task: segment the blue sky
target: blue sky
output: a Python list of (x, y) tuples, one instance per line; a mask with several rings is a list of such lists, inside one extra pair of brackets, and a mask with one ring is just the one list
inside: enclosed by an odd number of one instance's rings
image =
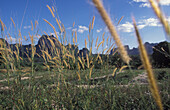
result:
[[(103, 32), (106, 32), (105, 39), (110, 35), (103, 21), (98, 12), (90, 0), (0, 0), (0, 19), (3, 21), (7, 28), (8, 29), (4, 31), (4, 35), (7, 35), (7, 32), (11, 34), (14, 41), (17, 34), (18, 30), (21, 30), (21, 34), (29, 39), (29, 33), (34, 34), (38, 32), (39, 35), (43, 35), (44, 31), (49, 34), (54, 33), (52, 29), (43, 19), (47, 20), (59, 31), (58, 25), (55, 20), (52, 16), (46, 5), (53, 6), (56, 8), (59, 18), (64, 25), (66, 32), (66, 37), (70, 42), (71, 36), (71, 31), (76, 30), (77, 32), (79, 48), (81, 49), (85, 46), (84, 39), (88, 39), (89, 30), (88, 32), (89, 23), (92, 22), (93, 15), (95, 18), (93, 33), (94, 42), (98, 35), (99, 37), (99, 43), (102, 39)], [(141, 35), (144, 42), (150, 42), (155, 43), (167, 40), (166, 35), (159, 21), (155, 15), (147, 0), (102, 0), (104, 6), (112, 20), (112, 21), (116, 26), (121, 39), (124, 45), (128, 45), (132, 48), (138, 46), (135, 35), (132, 22), (131, 15), (134, 15)], [(167, 11), (170, 10), (170, 0), (161, 0), (161, 7), (170, 24), (170, 12)], [(31, 32), (31, 21), (34, 23), (36, 19), (38, 22), (38, 27)], [(12, 24), (11, 17), (12, 17), (16, 25), (16, 30)], [(30, 43), (30, 40), (27, 41), (23, 40), (23, 44), (27, 44)], [(124, 16), (122, 20), (119, 25), (117, 25), (118, 21), (123, 16)], [(35, 38), (35, 42), (36, 44), (39, 38)], [(72, 26), (75, 21), (74, 29)]]

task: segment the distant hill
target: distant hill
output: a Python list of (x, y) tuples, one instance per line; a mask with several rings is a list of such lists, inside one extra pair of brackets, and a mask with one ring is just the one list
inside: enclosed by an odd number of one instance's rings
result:
[[(61, 55), (62, 54), (61, 50), (62, 51), (63, 44), (60, 43), (57, 38), (52, 35), (48, 36), (49, 35), (42, 35), (39, 39), (37, 45), (35, 45), (36, 53), (38, 53), (40, 55), (42, 55), (42, 51), (46, 51), (47, 52), (52, 56), (56, 54), (57, 54), (58, 51)], [(18, 46), (20, 56), (25, 57), (27, 57), (28, 54), (31, 58), (31, 44), (27, 45), (20, 45), (16, 43), (17, 44), (10, 44), (4, 39), (0, 38), (0, 43), (3, 47), (4, 45), (4, 41), (7, 48), (9, 48), (10, 47), (12, 51), (17, 51), (17, 48), (16, 47)], [(64, 48), (71, 52), (75, 52), (74, 53), (75, 56), (79, 56), (80, 54), (79, 55), (79, 50), (77, 45), (71, 45), (69, 44), (63, 47), (66, 47)], [(83, 48), (81, 51), (80, 49), (80, 52), (85, 51)], [(38, 57), (37, 55), (35, 56)]]
[[(60, 43), (57, 39), (57, 38), (52, 35), (48, 36), (49, 35), (42, 35), (38, 41), (37, 45), (35, 45), (36, 50), (36, 54), (37, 52), (40, 56), (42, 53), (42, 51), (45, 51), (49, 53), (49, 54), (53, 56), (56, 51), (60, 51), (61, 54), (63, 44)], [(11, 44), (10, 44), (4, 39), (0, 38), (0, 42), (2, 44), (1, 42), (5, 42), (6, 46), (11, 48), (11, 50), (15, 51), (17, 50), (16, 45), (18, 45), (20, 56), (25, 57), (27, 57), (26, 52), (30, 57), (31, 55), (31, 44), (27, 45)], [(71, 52), (74, 52), (74, 55), (77, 56), (83, 56), (85, 57), (89, 52), (90, 51), (86, 48), (84, 48), (80, 50), (79, 49), (77, 45), (71, 45), (69, 44), (65, 46), (66, 49)], [(150, 56), (153, 52), (153, 51), (152, 47), (157, 45), (159, 43), (151, 43), (147, 42), (143, 45), (145, 45), (146, 50)], [(129, 55), (139, 55), (139, 51), (138, 48), (134, 48), (130, 49), (128, 45), (125, 45), (125, 47)], [(112, 49), (110, 53), (111, 55), (116, 49), (117, 51), (117, 47), (114, 51)]]
[[(153, 48), (151, 48), (155, 46), (159, 43), (152, 43), (146, 42), (144, 45), (148, 54), (151, 55), (153, 52)], [(130, 49), (128, 45), (125, 45), (125, 49), (126, 49), (129, 55), (137, 55), (141, 54), (139, 53), (139, 49), (134, 47), (135, 48)], [(113, 48), (110, 53), (110, 54), (114, 54), (112, 53), (118, 49), (116, 47), (116, 50), (115, 48), (113, 52)]]

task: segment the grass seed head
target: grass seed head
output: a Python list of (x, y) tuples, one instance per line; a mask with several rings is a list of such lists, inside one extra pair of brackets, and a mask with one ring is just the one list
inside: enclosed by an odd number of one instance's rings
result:
[(149, 0), (150, 4), (154, 11), (157, 16), (164, 27), (165, 30), (168, 35), (170, 35), (170, 27), (168, 22), (164, 16), (158, 4), (159, 2), (158, 0), (157, 3), (153, 0)]
[(136, 22), (133, 16), (133, 21), (136, 34), (139, 45), (139, 47), (141, 59), (146, 71), (147, 71), (148, 80), (150, 87), (150, 89), (155, 100), (160, 110), (163, 110), (162, 102), (159, 94), (158, 89), (154, 75), (152, 69), (151, 65), (149, 61), (149, 58), (148, 58), (146, 50), (143, 44), (142, 45), (142, 41), (138, 30), (136, 24)]
[(93, 31), (94, 24), (95, 16), (93, 16), (92, 25), (91, 29), (92, 28)]
[(14, 29), (16, 27), (15, 23), (12, 17), (11, 18), (12, 23), (13, 21)]
[(104, 43), (104, 41), (101, 41), (97, 47), (97, 51), (99, 49), (100, 45)]
[(49, 24), (53, 29), (55, 33), (55, 35), (57, 38), (58, 40), (58, 36), (56, 31), (53, 25), (50, 23), (45, 19), (42, 19)]
[(97, 37), (95, 45), (96, 48), (97, 46), (98, 38), (100, 37)]
[(113, 25), (111, 20), (103, 6), (103, 5), (100, 0), (93, 0), (93, 2), (98, 10), (100, 14), (108, 28), (111, 34), (115, 41), (117, 46), (118, 46), (118, 49), (123, 61), (128, 64), (129, 64), (130, 60), (130, 57), (128, 55), (126, 50), (121, 42), (121, 41), (116, 30), (114, 25)]
[(54, 10), (53, 6), (52, 9), (48, 6), (50, 5), (47, 5), (47, 7), (50, 11), (54, 19), (55, 17), (55, 16), (52, 10), (53, 9)]
[(87, 48), (87, 42), (85, 38), (85, 48)]
[(33, 22), (31, 20), (31, 29), (33, 32)]

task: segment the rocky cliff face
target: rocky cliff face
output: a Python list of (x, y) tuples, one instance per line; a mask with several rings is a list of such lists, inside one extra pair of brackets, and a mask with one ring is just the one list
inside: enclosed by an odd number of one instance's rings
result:
[(79, 56), (82, 57), (86, 58), (86, 54), (89, 55), (89, 50), (86, 48), (84, 48), (79, 51)]
[(39, 43), (35, 46), (36, 48), (36, 53), (40, 54), (41, 55), (42, 50), (45, 51), (46, 51), (51, 55), (55, 52), (57, 51), (55, 50), (60, 51), (61, 49), (62, 44), (56, 39), (58, 38), (55, 38), (52, 34), (51, 36), (43, 35), (42, 35), (38, 42)]
[[(42, 51), (44, 51), (48, 52), (51, 56), (55, 56), (57, 54), (57, 50), (60, 54), (61, 56), (62, 52), (62, 48), (63, 44), (60, 43), (57, 39), (57, 38), (52, 35), (50, 36), (46, 35), (42, 35), (38, 41), (37, 45), (35, 45), (36, 50), (36, 54), (37, 52), (40, 56), (42, 53)], [(12, 51), (17, 51), (16, 45), (18, 46), (20, 56), (23, 57), (27, 57), (26, 53), (27, 54), (31, 57), (31, 54), (32, 50), (31, 52), (32, 48), (31, 50), (31, 44), (27, 45), (12, 44), (10, 44), (4, 39), (0, 38), (0, 47), (2, 44), (3, 48), (5, 43), (5, 46), (9, 48), (10, 47)], [(65, 47), (68, 51), (73, 52), (74, 52), (74, 55), (77, 56), (78, 56), (79, 53), (77, 52), (79, 52), (78, 47), (77, 45), (66, 45)], [(38, 57), (37, 55), (36, 57)]]
[(11, 44), (10, 43), (10, 47), (12, 51), (17, 51), (16, 45), (18, 47), (19, 51), (19, 55), (22, 57), (27, 57), (26, 53), (27, 54), (30, 56), (31, 56), (31, 44), (27, 45)]

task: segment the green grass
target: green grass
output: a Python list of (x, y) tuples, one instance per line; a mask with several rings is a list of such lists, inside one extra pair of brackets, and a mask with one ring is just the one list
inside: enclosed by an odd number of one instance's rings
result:
[[(61, 78), (58, 78), (58, 73), (48, 71), (42, 72), (35, 72), (34, 76), (42, 76), (44, 77), (27, 80), (22, 80), (20, 86), (19, 82), (17, 85), (14, 81), (11, 81), (11, 90), (0, 91), (0, 109), (10, 109), (14, 108), (27, 109), (51, 109), (58, 108), (65, 109), (63, 108), (70, 109), (158, 109), (153, 99), (149, 90), (148, 85), (139, 85), (126, 87), (118, 86), (114, 86), (120, 84), (125, 85), (135, 77), (139, 74), (143, 73), (143, 70), (134, 70), (132, 73), (125, 69), (125, 72), (118, 74), (114, 79), (104, 80), (100, 80), (96, 83), (102, 86), (98, 87), (92, 88), (79, 88), (75, 85), (85, 84), (90, 85), (89, 81), (83, 77), (81, 81), (77, 81), (76, 70), (64, 70), (64, 72), (61, 76)], [(166, 97), (169, 96), (170, 90), (168, 86), (170, 80), (165, 78), (157, 82), (161, 82), (159, 85), (160, 93), (162, 97), (162, 101), (164, 106), (164, 109), (168, 109), (170, 100)], [(111, 74), (113, 70), (111, 69), (107, 71), (103, 69), (96, 69), (93, 73), (93, 78), (96, 77)], [(165, 76), (169, 75), (168, 73), (170, 69), (154, 69), (156, 75), (163, 71), (167, 71), (166, 72)], [(82, 70), (81, 76), (82, 78), (89, 70)], [(2, 85), (7, 86), (8, 84), (3, 82)], [(29, 82), (32, 81), (32, 84), (29, 88)], [(53, 74), (55, 76), (49, 76)], [(59, 82), (59, 84), (55, 82)]]

